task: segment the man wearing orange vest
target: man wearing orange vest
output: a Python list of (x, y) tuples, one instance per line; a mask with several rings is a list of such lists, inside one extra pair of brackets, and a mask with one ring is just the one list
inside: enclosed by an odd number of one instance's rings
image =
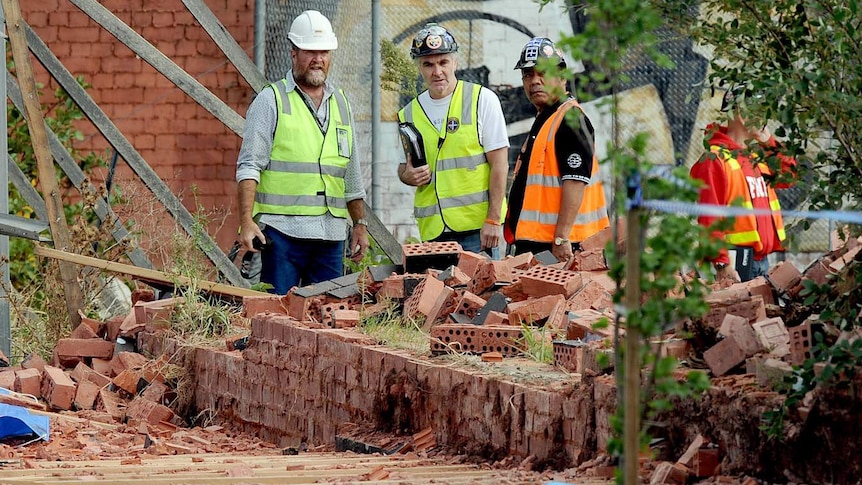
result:
[[(534, 253), (550, 250), (559, 261), (569, 260), (582, 241), (609, 226), (605, 197), (594, 152), (594, 130), (588, 118), (574, 98), (565, 99), (566, 79), (545, 70), (555, 62), (560, 69), (567, 67), (562, 53), (550, 39), (536, 36), (526, 44), (515, 67), (521, 70), (525, 93), (539, 112), (519, 155), (509, 196), (509, 210), (504, 230), (507, 242), (514, 245), (513, 254)], [(579, 122), (572, 126), (566, 119), (568, 110), (576, 110)]]
[[(768, 256), (772, 252), (783, 251), (782, 242), (786, 237), (778, 199), (774, 187), (783, 188), (790, 184), (774, 182), (775, 176), (765, 161), (760, 159), (757, 150), (750, 150), (746, 143), (755, 140), (767, 157), (777, 156), (781, 164), (780, 172), (785, 173), (792, 170), (796, 163), (795, 159), (777, 153), (777, 143), (767, 127), (754, 127), (744, 119), (739, 110), (739, 89), (729, 89), (724, 96), (721, 111), (726, 112), (732, 111), (726, 125), (710, 124), (706, 129), (706, 138), (709, 149), (691, 169), (690, 175), (704, 183), (699, 194), (699, 202), (705, 204), (735, 206), (751, 209), (760, 209), (763, 213), (739, 216), (735, 218), (733, 227), (726, 231), (714, 231), (712, 236), (725, 239), (731, 245), (734, 257), (732, 262), (728, 250), (722, 250), (712, 262), (716, 270), (716, 281), (747, 281), (758, 276), (766, 276), (769, 267)], [(714, 216), (700, 216), (697, 221), (705, 227), (710, 227), (718, 218)]]

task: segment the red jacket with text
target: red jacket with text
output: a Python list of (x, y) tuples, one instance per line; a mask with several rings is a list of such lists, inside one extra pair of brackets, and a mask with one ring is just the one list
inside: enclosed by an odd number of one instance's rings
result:
[[(753, 247), (755, 260), (760, 260), (773, 252), (784, 250), (781, 243), (786, 237), (778, 199), (774, 189), (789, 187), (787, 183), (769, 185), (774, 173), (765, 162), (757, 161), (758, 155), (741, 146), (728, 136), (726, 126), (710, 125), (706, 131), (709, 149), (691, 169), (690, 173), (693, 178), (703, 181), (705, 185), (700, 190), (699, 203), (769, 210), (763, 214), (736, 216), (733, 227), (726, 232), (714, 231), (713, 236), (724, 239), (732, 245)], [(781, 163), (780, 172), (791, 171), (796, 163), (795, 159), (776, 153)], [(707, 228), (719, 218), (715, 216), (700, 216), (697, 221)], [(772, 137), (762, 146), (767, 153), (777, 146), (776, 138)], [(727, 251), (723, 249), (713, 263), (729, 263)]]

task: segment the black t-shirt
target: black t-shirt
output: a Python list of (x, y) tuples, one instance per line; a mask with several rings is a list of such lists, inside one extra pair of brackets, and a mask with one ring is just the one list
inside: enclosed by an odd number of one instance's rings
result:
[[(555, 154), (562, 180), (576, 180), (588, 184), (591, 178), (593, 161), (594, 129), (588, 117), (578, 108), (571, 108), (567, 114), (567, 119), (562, 122), (555, 135)], [(520, 154), (521, 166), (513, 181), (509, 196), (509, 202), (507, 223), (513, 235), (522, 210), (530, 157), (536, 136), (544, 124), (551, 116), (555, 115), (562, 103), (558, 102), (552, 109), (547, 109), (537, 115), (531, 128), (524, 151)], [(567, 122), (571, 116), (578, 116), (580, 121), (574, 128)]]

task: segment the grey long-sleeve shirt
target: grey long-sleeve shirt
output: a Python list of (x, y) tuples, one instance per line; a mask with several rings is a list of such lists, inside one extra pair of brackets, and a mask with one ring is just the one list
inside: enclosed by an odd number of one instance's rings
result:
[[(250, 105), (247, 113), (242, 145), (238, 156), (236, 178), (237, 182), (250, 179), (260, 182), (260, 172), (268, 166), (278, 117), (275, 96), (271, 88), (264, 88), (254, 99)], [(316, 239), (336, 241), (344, 240), (347, 235), (347, 222), (343, 219), (335, 217), (328, 213), (318, 216), (296, 216), (269, 214), (261, 214), (258, 223), (270, 226), (288, 236), (305, 239)], [(355, 140), (354, 135), (354, 144), (346, 170), (345, 179), (345, 197), (347, 202), (366, 197), (359, 162), (356, 157)], [(327, 130), (329, 119), (329, 100), (335, 89), (329, 82), (325, 83), (323, 100), (319, 109), (315, 110), (313, 102), (295, 83), (291, 70), (286, 75), (288, 92), (296, 89), (316, 117), (323, 131)], [(350, 125), (355, 126), (351, 111)]]

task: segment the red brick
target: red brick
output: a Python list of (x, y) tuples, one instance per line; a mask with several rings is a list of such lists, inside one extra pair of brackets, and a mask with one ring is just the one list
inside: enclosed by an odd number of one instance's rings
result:
[(455, 310), (455, 312), (466, 316), (472, 319), (476, 316), (477, 312), (487, 304), (486, 300), (476, 295), (469, 291), (465, 291), (460, 299), (457, 303)]
[(602, 311), (613, 306), (612, 296), (604, 287), (602, 284), (594, 280), (590, 280), (578, 291), (567, 299), (567, 309), (573, 311), (591, 309)]
[(134, 352), (120, 352), (115, 355), (111, 361), (112, 375), (119, 375), (123, 370), (131, 368), (134, 369), (141, 369), (148, 360), (144, 355)]
[(103, 387), (107, 385), (111, 382), (109, 377), (99, 373), (92, 369), (82, 362), (79, 362), (75, 368), (70, 374), (70, 377), (80, 385), (80, 383), (87, 381), (94, 383), (99, 387)]
[(578, 273), (539, 265), (532, 268), (519, 277), (522, 287), (524, 293), (532, 297), (538, 297), (558, 294), (568, 298), (583, 286), (584, 282), (583, 277)]
[(337, 310), (333, 312), (333, 326), (336, 328), (344, 328), (357, 327), (359, 324), (360, 315), (358, 311), (354, 310)]
[(185, 300), (181, 297), (173, 297), (175, 298), (162, 299), (144, 303), (140, 302), (135, 305), (137, 323), (144, 322), (145, 330), (149, 332), (154, 332), (170, 328), (171, 324), (171, 319), (178, 305), (184, 304)]
[(243, 315), (248, 318), (261, 313), (267, 313), (286, 314), (288, 313), (282, 302), (282, 295), (264, 295), (256, 296), (243, 296)]
[(745, 353), (732, 336), (727, 336), (715, 345), (703, 353), (703, 355), (706, 362), (714, 376), (722, 376), (745, 360)]
[[(448, 273), (448, 278), (443, 279), (444, 285), (451, 287), (457, 287), (469, 285), (471, 278), (459, 268), (456, 266), (452, 266), (447, 269)], [(441, 273), (441, 277), (443, 277)]]
[(752, 296), (758, 295), (762, 297), (765, 305), (772, 305), (776, 304), (773, 287), (765, 277), (760, 276), (749, 281), (733, 285), (729, 288), (734, 288), (738, 286), (744, 287), (749, 291), (749, 295)]
[(50, 407), (56, 409), (71, 410), (76, 391), (76, 385), (60, 368), (46, 365), (41, 384), (41, 394)]
[(791, 261), (784, 261), (779, 263), (770, 269), (768, 274), (768, 278), (770, 282), (779, 294), (783, 294), (792, 293), (797, 285), (801, 283), (801, 273)]
[(722, 335), (733, 337), (736, 342), (743, 351), (747, 358), (763, 350), (763, 348), (752, 326), (746, 318), (740, 317), (735, 315), (727, 314), (724, 319), (719, 331)]
[(89, 325), (82, 323), (75, 328), (70, 334), (70, 338), (79, 339), (91, 339), (98, 338), (97, 334), (93, 330)]
[(155, 293), (153, 289), (147, 288), (139, 288), (132, 291), (131, 296), (132, 305), (134, 305), (139, 301), (146, 302), (150, 302), (155, 300)]
[(145, 399), (155, 402), (159, 404), (164, 404), (164, 398), (169, 389), (164, 383), (157, 381), (153, 381), (141, 392), (140, 396)]
[(658, 353), (660, 357), (672, 357), (678, 360), (683, 360), (687, 359), (690, 348), (689, 344), (686, 340), (679, 338), (654, 338), (650, 340), (651, 346), (654, 352)]
[(54, 349), (61, 358), (68, 357), (94, 357), (106, 359), (112, 358), (115, 345), (114, 343), (99, 339), (60, 339)]
[(174, 417), (174, 413), (167, 407), (161, 404), (139, 397), (135, 397), (128, 405), (126, 409), (126, 419), (133, 420), (153, 424), (157, 424), (161, 422), (171, 422)]
[(91, 381), (84, 381), (78, 382), (74, 400), (75, 408), (79, 410), (87, 410), (94, 409), (97, 398), (101, 387)]
[(140, 370), (130, 369), (125, 369), (112, 380), (113, 384), (118, 388), (123, 390), (133, 395), (136, 395), (138, 391), (138, 384), (140, 381), (142, 374)]
[[(116, 316), (110, 318), (105, 322), (106, 326), (105, 333), (106, 331), (105, 339), (109, 341), (116, 341), (117, 337), (119, 336), (121, 327), (125, 320), (126, 316)], [(129, 312), (132, 314), (134, 312)]]
[(687, 468), (683, 465), (669, 462), (658, 462), (650, 478), (650, 485), (662, 485), (666, 484), (675, 485), (682, 485), (686, 483), (689, 473)]
[(138, 312), (133, 309), (124, 319), (120, 325), (116, 336), (129, 337), (135, 337), (137, 334), (145, 329), (145, 321), (138, 321), (137, 316)]
[(769, 351), (770, 355), (780, 358), (790, 353), (790, 340), (789, 333), (783, 321), (780, 317), (774, 317), (754, 323), (753, 327), (758, 338), (762, 346)]
[(104, 332), (105, 327), (106, 323), (86, 316), (79, 309), (79, 313), (81, 318), (81, 324), (87, 325), (93, 332), (97, 336), (101, 336)]
[(112, 416), (113, 419), (119, 422), (124, 421), (126, 412), (123, 399), (116, 393), (103, 388), (99, 392), (99, 396), (97, 400), (96, 409), (107, 413)]
[(479, 354), (494, 351), (499, 352), (505, 356), (516, 356), (521, 353), (520, 345), (523, 335), (520, 327), (510, 326), (494, 326), (488, 325), (478, 326), (470, 324), (436, 325), (431, 328), (431, 347), (432, 353), (465, 352), (470, 352)]
[(726, 314), (732, 314), (746, 318), (751, 323), (757, 322), (766, 318), (766, 309), (762, 297), (758, 295), (753, 296), (749, 296), (746, 290), (739, 290), (734, 299), (728, 300), (707, 300), (710, 306), (709, 310), (703, 318), (704, 324), (710, 328), (718, 329), (723, 321)]
[(811, 325), (809, 319), (795, 327), (788, 328), (790, 344), (790, 364), (797, 366), (801, 366), (806, 360), (811, 358), (811, 349), (813, 342), (811, 331)]
[(41, 387), (42, 375), (41, 370), (34, 368), (16, 371), (15, 391), (20, 393), (27, 394), (37, 397), (41, 396)]
[(486, 256), (468, 251), (462, 251), (459, 256), (457, 267), (472, 279), (476, 274), (481, 264), (488, 260)]
[(404, 283), (405, 279), (405, 275), (398, 275), (394, 274), (383, 280), (380, 290), (378, 290), (377, 295), (378, 301), (385, 299), (391, 299), (400, 300), (405, 298), (405, 288)]
[(604, 255), (604, 251), (600, 249), (592, 249), (590, 250), (580, 251), (575, 254), (574, 264), (579, 271), (605, 271), (609, 269)]
[(16, 390), (15, 389), (16, 371), (12, 370), (4, 370), (0, 372), (0, 387), (12, 391)]
[(510, 271), (519, 270), (525, 270), (529, 269), (532, 265), (533, 259), (533, 255), (530, 251), (516, 256), (508, 256), (503, 260), (509, 267)]
[(693, 462), (693, 470), (696, 477), (700, 478), (709, 477), (715, 475), (719, 464), (719, 450), (715, 448), (701, 448), (696, 452)]
[[(587, 335), (597, 335), (606, 338), (613, 337), (614, 329), (614, 324), (613, 320), (603, 313), (593, 310), (588, 309), (569, 313), (566, 336), (566, 340), (586, 340)], [(607, 325), (603, 328), (594, 328), (595, 324), (603, 319), (607, 320)]]
[(604, 250), (609, 242), (613, 240), (613, 230), (609, 227), (600, 231), (580, 242), (581, 249), (584, 251), (599, 250)]
[(94, 371), (100, 374), (109, 378), (115, 375), (112, 371), (111, 361), (106, 359), (94, 358), (91, 361), (91, 366)]
[(25, 359), (21, 364), (21, 367), (25, 369), (38, 369), (41, 373), (47, 364), (39, 354), (33, 353), (28, 356)]
[(485, 320), (484, 325), (509, 325), (509, 320), (507, 314), (501, 312), (491, 311)]
[(508, 311), (510, 323), (517, 325), (525, 324), (530, 325), (537, 325), (547, 319), (557, 304), (564, 301), (563, 295), (558, 294), (552, 294), (539, 298), (535, 298), (521, 302), (513, 302), (508, 305)]
[(490, 289), (504, 285), (511, 284), (514, 278), (508, 264), (503, 261), (496, 260), (494, 261), (487, 261), (479, 266), (469, 285), (469, 290), (475, 294), (480, 294)]
[(560, 300), (553, 308), (546, 321), (544, 328), (551, 331), (551, 336), (555, 338), (556, 336), (564, 337), (567, 332), (568, 318), (568, 313), (565, 300)]

